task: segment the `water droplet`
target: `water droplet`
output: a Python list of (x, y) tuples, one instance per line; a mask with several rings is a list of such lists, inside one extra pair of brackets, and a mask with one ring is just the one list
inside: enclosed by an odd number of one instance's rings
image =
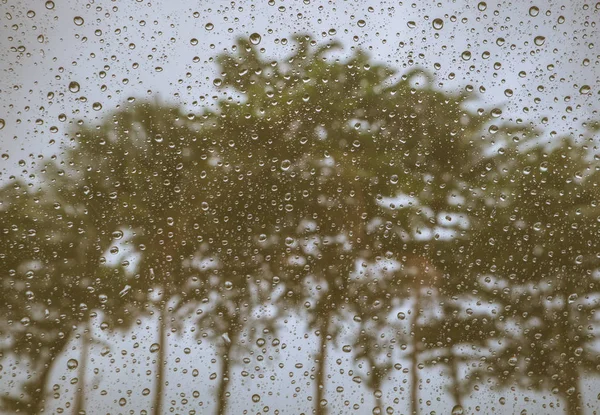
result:
[(249, 40), (251, 44), (256, 45), (260, 44), (260, 43), (262, 39), (261, 35), (258, 33), (253, 33), (249, 36)]
[(536, 17), (539, 13), (539, 8), (535, 6), (531, 6), (529, 10), (529, 15), (532, 17)]
[(472, 56), (470, 51), (464, 51), (463, 53), (462, 51), (461, 58), (465, 61), (469, 61), (471, 59), (471, 55)]
[(399, 312), (397, 315), (397, 318), (400, 320), (405, 320), (406, 316), (407, 315), (403, 312)]
[(119, 401), (119, 405), (121, 406), (125, 406), (127, 404), (127, 400), (124, 398), (120, 398)]
[(35, 17), (36, 14), (35, 11), (31, 10), (30, 9), (27, 13), (27, 17), (31, 18)]
[(322, 399), (319, 403), (321, 407), (323, 407), (327, 406), (328, 402), (326, 399)]
[(82, 17), (78, 16), (77, 16), (73, 18), (73, 20), (74, 24), (78, 26), (82, 26), (84, 23), (84, 19)]
[(516, 365), (518, 361), (517, 357), (515, 356), (511, 356), (513, 357), (509, 358), (508, 362), (510, 366), (516, 366)]
[(343, 351), (347, 353), (350, 353), (352, 351), (352, 347), (349, 345), (344, 345), (342, 348)]
[(253, 394), (252, 396), (252, 400), (255, 404), (256, 403), (260, 402), (261, 398), (260, 395), (256, 394)]
[(407, 24), (408, 28), (412, 29), (416, 28), (416, 22), (414, 21), (408, 21)]
[(462, 415), (464, 414), (464, 410), (462, 406), (460, 405), (456, 405), (452, 408), (451, 413), (453, 415)]
[(102, 109), (102, 104), (100, 102), (96, 102), (92, 104), (92, 108), (96, 111), (98, 111)]
[(76, 369), (78, 366), (78, 361), (75, 359), (69, 359), (67, 362), (67, 367), (70, 369)]
[(362, 27), (361, 28), (366, 26), (366, 21), (362, 19), (358, 20), (357, 23), (358, 27)]
[(233, 283), (230, 281), (226, 281), (224, 284), (225, 289), (227, 290), (231, 290), (233, 287)]
[(583, 85), (579, 90), (580, 94), (587, 94), (591, 91), (591, 87), (588, 85)]
[(71, 81), (68, 86), (69, 91), (73, 93), (76, 93), (80, 91), (80, 87), (79, 83), (75, 81)]
[(2, 130), (5, 126), (6, 124), (4, 119), (0, 119), (0, 130)]
[(397, 184), (399, 180), (399, 179), (398, 175), (395, 175), (395, 174), (390, 177), (390, 183), (395, 184)]
[(219, 78), (215, 78), (213, 81), (213, 85), (217, 87), (221, 86), (223, 81)]
[(150, 347), (150, 352), (153, 353), (158, 352), (160, 349), (160, 345), (157, 343), (153, 343)]
[(485, 11), (487, 8), (487, 4), (484, 2), (479, 2), (477, 6), (478, 10), (481, 11)]
[(437, 18), (433, 20), (432, 25), (435, 30), (440, 30), (442, 29), (444, 25), (444, 21), (440, 18)]
[(214, 29), (214, 24), (210, 23), (208, 23), (205, 25), (205, 29), (208, 31), (210, 31)]
[(45, 7), (49, 10), (50, 10), (54, 9), (55, 5), (55, 3), (53, 1), (49, 0), (45, 2)]
[(194, 46), (198, 45), (199, 41), (197, 40), (199, 39), (193, 38), (190, 40), (190, 44)]
[(286, 159), (282, 161), (280, 166), (283, 171), (288, 171), (291, 166), (291, 161)]
[(547, 39), (543, 36), (537, 36), (534, 39), (534, 41), (535, 45), (540, 46), (541, 46), (545, 43), (545, 39)]

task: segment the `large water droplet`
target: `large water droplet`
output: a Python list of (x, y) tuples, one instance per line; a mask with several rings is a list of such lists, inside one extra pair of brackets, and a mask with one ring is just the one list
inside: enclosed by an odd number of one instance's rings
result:
[(440, 18), (437, 18), (433, 20), (432, 25), (435, 30), (440, 30), (442, 29), (444, 25), (444, 21)]
[(249, 40), (251, 44), (256, 45), (260, 44), (260, 43), (262, 39), (261, 35), (258, 33), (253, 33), (249, 36)]
[(534, 38), (534, 42), (536, 46), (541, 46), (545, 43), (545, 39), (547, 39), (543, 36), (537, 36)]
[(80, 91), (80, 87), (79, 83), (75, 81), (71, 81), (68, 86), (69, 91), (73, 93), (76, 93)]
[(452, 408), (451, 413), (453, 415), (462, 415), (464, 414), (464, 410), (462, 406), (460, 405), (456, 405)]
[(531, 6), (529, 10), (529, 15), (533, 17), (536, 17), (539, 13), (539, 8), (535, 6)]

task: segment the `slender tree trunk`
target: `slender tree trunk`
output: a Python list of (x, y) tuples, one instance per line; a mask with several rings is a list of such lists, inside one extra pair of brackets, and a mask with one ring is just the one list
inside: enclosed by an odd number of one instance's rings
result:
[(167, 300), (161, 309), (160, 313), (160, 317), (158, 325), (158, 341), (159, 347), (156, 366), (156, 384), (152, 407), (154, 415), (162, 415), (163, 398), (164, 390), (164, 374), (167, 343), (166, 332), (167, 334)]
[(566, 404), (565, 409), (565, 415), (583, 415), (584, 413), (583, 406), (583, 402), (580, 391), (579, 386), (577, 381), (573, 381), (573, 386), (575, 387), (575, 391), (569, 395), (565, 394), (565, 400)]
[(447, 363), (450, 373), (452, 383), (449, 388), (454, 401), (455, 406), (462, 406), (462, 398), (460, 388), (460, 379), (458, 373), (458, 365), (457, 358), (454, 353), (453, 346), (449, 347), (448, 363)]
[(86, 376), (91, 334), (91, 326), (88, 321), (84, 325), (84, 329), (81, 338), (81, 352), (79, 364), (78, 384), (79, 386), (76, 392), (73, 410), (73, 415), (85, 414), (86, 386)]
[(36, 382), (32, 384), (29, 389), (33, 389), (29, 394), (31, 398), (31, 414), (36, 415), (43, 413), (46, 402), (46, 391), (47, 387), (56, 357), (60, 355), (70, 339), (66, 336), (56, 341), (52, 351), (50, 351), (48, 358), (45, 364), (43, 364)]
[(316, 357), (317, 371), (315, 379), (315, 415), (326, 415), (327, 413), (326, 405), (323, 405), (322, 402), (325, 402), (325, 394), (327, 349), (327, 339), (330, 323), (330, 316), (326, 314), (323, 318), (320, 328), (319, 346)]
[(410, 380), (411, 384), (410, 407), (410, 415), (419, 415), (418, 389), (419, 385), (418, 361), (420, 350), (420, 339), (419, 320), (421, 296), (420, 291), (420, 285), (418, 282), (418, 277), (416, 277), (416, 283), (414, 287), (415, 291), (414, 299), (415, 301), (411, 326), (413, 330), (412, 347), (412, 351), (410, 357), (411, 363)]
[(385, 413), (385, 410), (382, 397), (377, 398), (376, 396), (375, 402), (375, 406), (379, 408), (380, 409), (380, 413)]
[(237, 340), (237, 330), (230, 330), (229, 334), (229, 341), (224, 340), (224, 344), (221, 349), (222, 350), (221, 357), (221, 374), (217, 392), (217, 406), (215, 415), (225, 415), (227, 407), (227, 394), (229, 381), (231, 362), (231, 354), (234, 344)]
[[(563, 395), (565, 402), (565, 415), (584, 415), (583, 402), (579, 382), (579, 375), (578, 362), (574, 361), (569, 361), (568, 356), (564, 362), (562, 382), (561, 386), (564, 391)], [(569, 302), (565, 299), (562, 309), (565, 318), (564, 322), (566, 329), (560, 340), (561, 344), (561, 348), (565, 356), (572, 355), (572, 350), (576, 348), (577, 344), (573, 339), (574, 337), (569, 329), (572, 323), (571, 312)]]

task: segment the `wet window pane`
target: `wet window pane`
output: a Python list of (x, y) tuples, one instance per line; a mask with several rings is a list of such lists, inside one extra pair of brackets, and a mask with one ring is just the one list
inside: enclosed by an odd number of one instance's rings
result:
[(455, 2), (288, 2), (94, 1), (0, 1), (0, 55), (0, 412), (4, 414), (423, 414), (547, 414), (588, 415), (600, 413), (600, 355), (598, 306), (600, 299), (599, 3), (581, 1)]

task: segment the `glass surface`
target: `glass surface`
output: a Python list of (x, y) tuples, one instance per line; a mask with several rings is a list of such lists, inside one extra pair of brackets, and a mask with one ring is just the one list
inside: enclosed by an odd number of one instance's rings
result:
[(600, 3), (581, 1), (445, 2), (305, 1), (36, 1), (0, 0), (0, 413), (5, 414), (452, 414), (547, 414), (588, 415), (600, 413), (600, 355), (598, 306), (600, 298), (600, 32)]

